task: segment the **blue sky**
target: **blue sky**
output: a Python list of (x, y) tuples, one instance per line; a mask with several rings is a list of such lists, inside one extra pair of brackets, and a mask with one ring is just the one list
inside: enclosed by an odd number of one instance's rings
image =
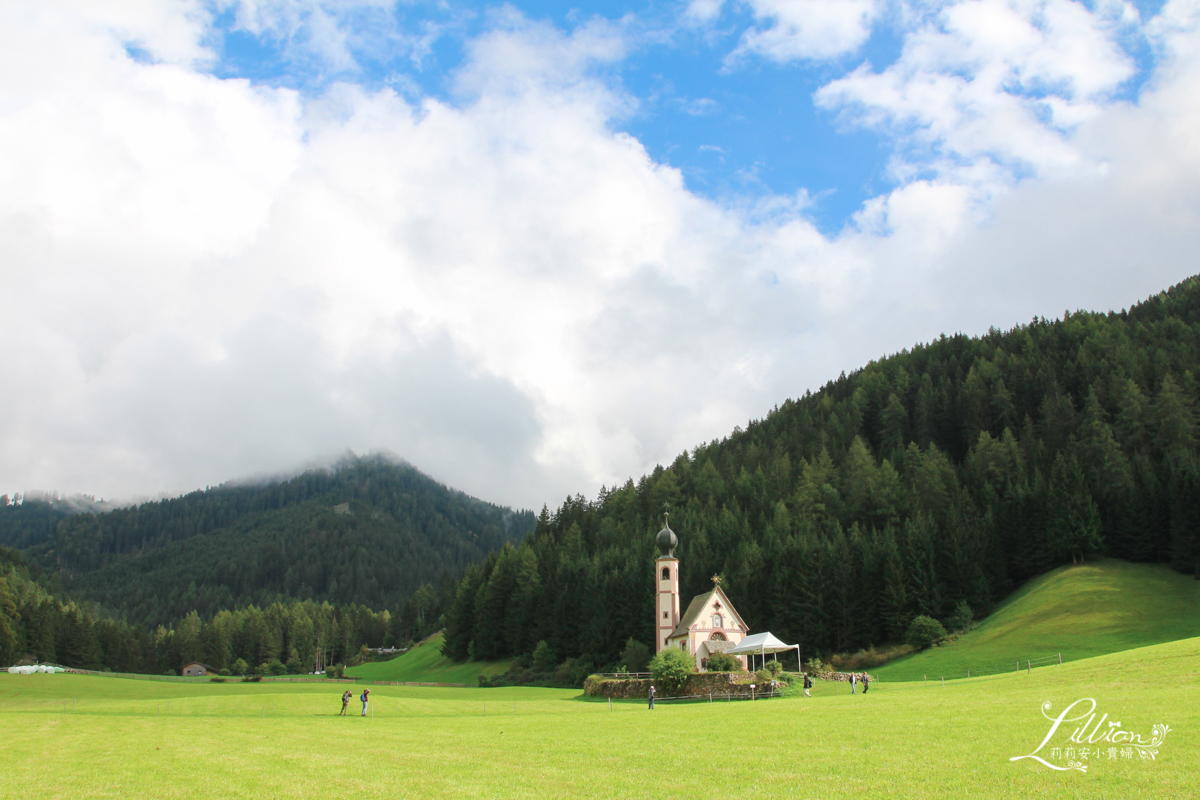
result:
[[(636, 42), (625, 59), (603, 70), (603, 77), (636, 99), (637, 109), (613, 125), (635, 136), (655, 159), (681, 169), (691, 190), (713, 198), (807, 192), (813, 200), (808, 212), (824, 231), (839, 229), (867, 198), (877, 195), (886, 185), (887, 143), (876, 134), (839, 125), (834, 114), (816, 109), (810, 95), (826, 81), (865, 61), (884, 67), (894, 61), (902, 43), (886, 25), (875, 30), (862, 48), (830, 63), (779, 64), (759, 59), (733, 66), (725, 63), (743, 31), (755, 23), (750, 9), (730, 2), (713, 26), (680, 25), (681, 3), (580, 3), (531, 2), (506, 4), (531, 20), (547, 21), (565, 31), (590, 20), (603, 19), (632, 29)], [(366, 29), (384, 15), (401, 30), (421, 32), (436, 28), (438, 35), (418, 57), (405, 47), (390, 49), (373, 41), (354, 51), (358, 61), (354, 70), (336, 70), (296, 52), (295, 43), (270, 31), (255, 33), (240, 27), (233, 8), (218, 13), (214, 46), (221, 55), (212, 72), (319, 94), (331, 80), (346, 80), (372, 87), (390, 86), (403, 92), (452, 100), (453, 75), (465, 58), (465, 42), (496, 22), (497, 3), (405, 3), (360, 19)]]
[[(905, 31), (897, 8), (887, 8), (864, 42), (833, 57), (782, 61), (762, 56), (731, 58), (746, 31), (771, 25), (771, 17), (757, 17), (749, 3), (725, 2), (715, 18), (702, 23), (688, 19), (686, 2), (602, 2), (567, 4), (551, 2), (479, 3), (408, 2), (345, 13), (342, 22), (355, 39), (348, 48), (356, 60), (350, 68), (332, 66), (304, 46), (303, 12), (294, 29), (248, 30), (235, 6), (217, 10), (212, 35), (220, 60), (211, 70), (222, 77), (240, 77), (317, 95), (338, 79), (370, 87), (392, 87), (410, 96), (436, 97), (452, 102), (454, 77), (467, 55), (466, 43), (500, 22), (497, 18), (508, 11), (567, 30), (602, 19), (628, 32), (630, 43), (625, 57), (596, 71), (637, 103), (628, 116), (612, 120), (613, 127), (635, 136), (655, 159), (682, 170), (690, 190), (713, 199), (729, 199), (806, 193), (810, 204), (804, 213), (825, 233), (837, 233), (869, 198), (877, 196), (896, 183), (887, 170), (895, 137), (842, 122), (835, 110), (817, 108), (812, 97), (821, 86), (864, 64), (878, 72), (894, 64), (902, 52)], [(1142, 32), (1130, 29), (1119, 42), (1139, 68), (1112, 95), (1133, 99), (1153, 67), (1154, 53)], [(385, 27), (394, 36), (428, 36), (421, 48), (371, 33)], [(1164, 0), (1140, 0), (1131, 4), (1145, 19), (1160, 11)]]
[(1193, 274), (1200, 234), (1200, 0), (752, 0), (508, 5), (359, 0), (46, 0), (0, 7), (0, 279), (19, 302), (0, 318), (0, 346), (11, 355), (0, 391), (0, 490), (48, 489), (120, 498), (180, 492), (241, 476), (285, 473), (344, 453), (388, 450), (452, 485), (493, 501), (535, 507), (636, 476), (870, 360), (946, 333), (976, 334), (1077, 308), (1120, 309)]

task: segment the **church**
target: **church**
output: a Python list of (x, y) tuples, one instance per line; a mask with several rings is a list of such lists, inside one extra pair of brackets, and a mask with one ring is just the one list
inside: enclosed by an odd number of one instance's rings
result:
[[(655, 563), (658, 585), (656, 609), (656, 653), (668, 648), (677, 647), (693, 655), (697, 670), (705, 671), (708, 657), (715, 653), (733, 648), (747, 636), (748, 629), (715, 578), (713, 587), (709, 592), (694, 597), (684, 613), (680, 615), (679, 561), (673, 554), (678, 542), (676, 535), (664, 521), (664, 527), (657, 535), (655, 541), (661, 553)], [(746, 656), (735, 656), (745, 669)]]

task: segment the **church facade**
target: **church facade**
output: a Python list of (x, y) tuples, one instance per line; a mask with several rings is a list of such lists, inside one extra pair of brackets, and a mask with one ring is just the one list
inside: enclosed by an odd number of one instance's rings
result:
[[(654, 540), (660, 551), (655, 566), (658, 587), (655, 613), (656, 653), (672, 647), (684, 650), (693, 656), (698, 670), (704, 671), (709, 655), (735, 647), (748, 633), (748, 628), (715, 579), (711, 590), (692, 599), (686, 610), (680, 613), (679, 560), (673, 555), (678, 539), (667, 523)], [(736, 656), (745, 669), (746, 656)]]

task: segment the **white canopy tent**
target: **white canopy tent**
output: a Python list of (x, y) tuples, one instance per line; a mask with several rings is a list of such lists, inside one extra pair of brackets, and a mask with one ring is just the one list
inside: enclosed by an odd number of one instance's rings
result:
[(769, 632), (748, 635), (736, 647), (723, 651), (731, 655), (747, 654), (752, 656), (756, 654), (765, 659), (765, 654), (771, 654), (793, 650), (797, 652), (798, 668), (802, 669), (800, 658), (800, 645), (786, 644)]

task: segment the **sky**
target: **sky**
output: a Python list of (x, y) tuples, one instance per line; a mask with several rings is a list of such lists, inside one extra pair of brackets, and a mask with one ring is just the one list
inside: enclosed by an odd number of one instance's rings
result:
[(352, 452), (390, 452), (454, 487), (494, 502), (536, 509), (636, 477), (868, 362), (946, 333), (978, 334), (1077, 309), (1120, 310), (1197, 272), (1200, 247), (1200, 0), (733, 0), (479, 3), (359, 0), (20, 0), (0, 5), (0, 345), (0, 491), (54, 490), (115, 499), (172, 495), (232, 479), (287, 474)]

